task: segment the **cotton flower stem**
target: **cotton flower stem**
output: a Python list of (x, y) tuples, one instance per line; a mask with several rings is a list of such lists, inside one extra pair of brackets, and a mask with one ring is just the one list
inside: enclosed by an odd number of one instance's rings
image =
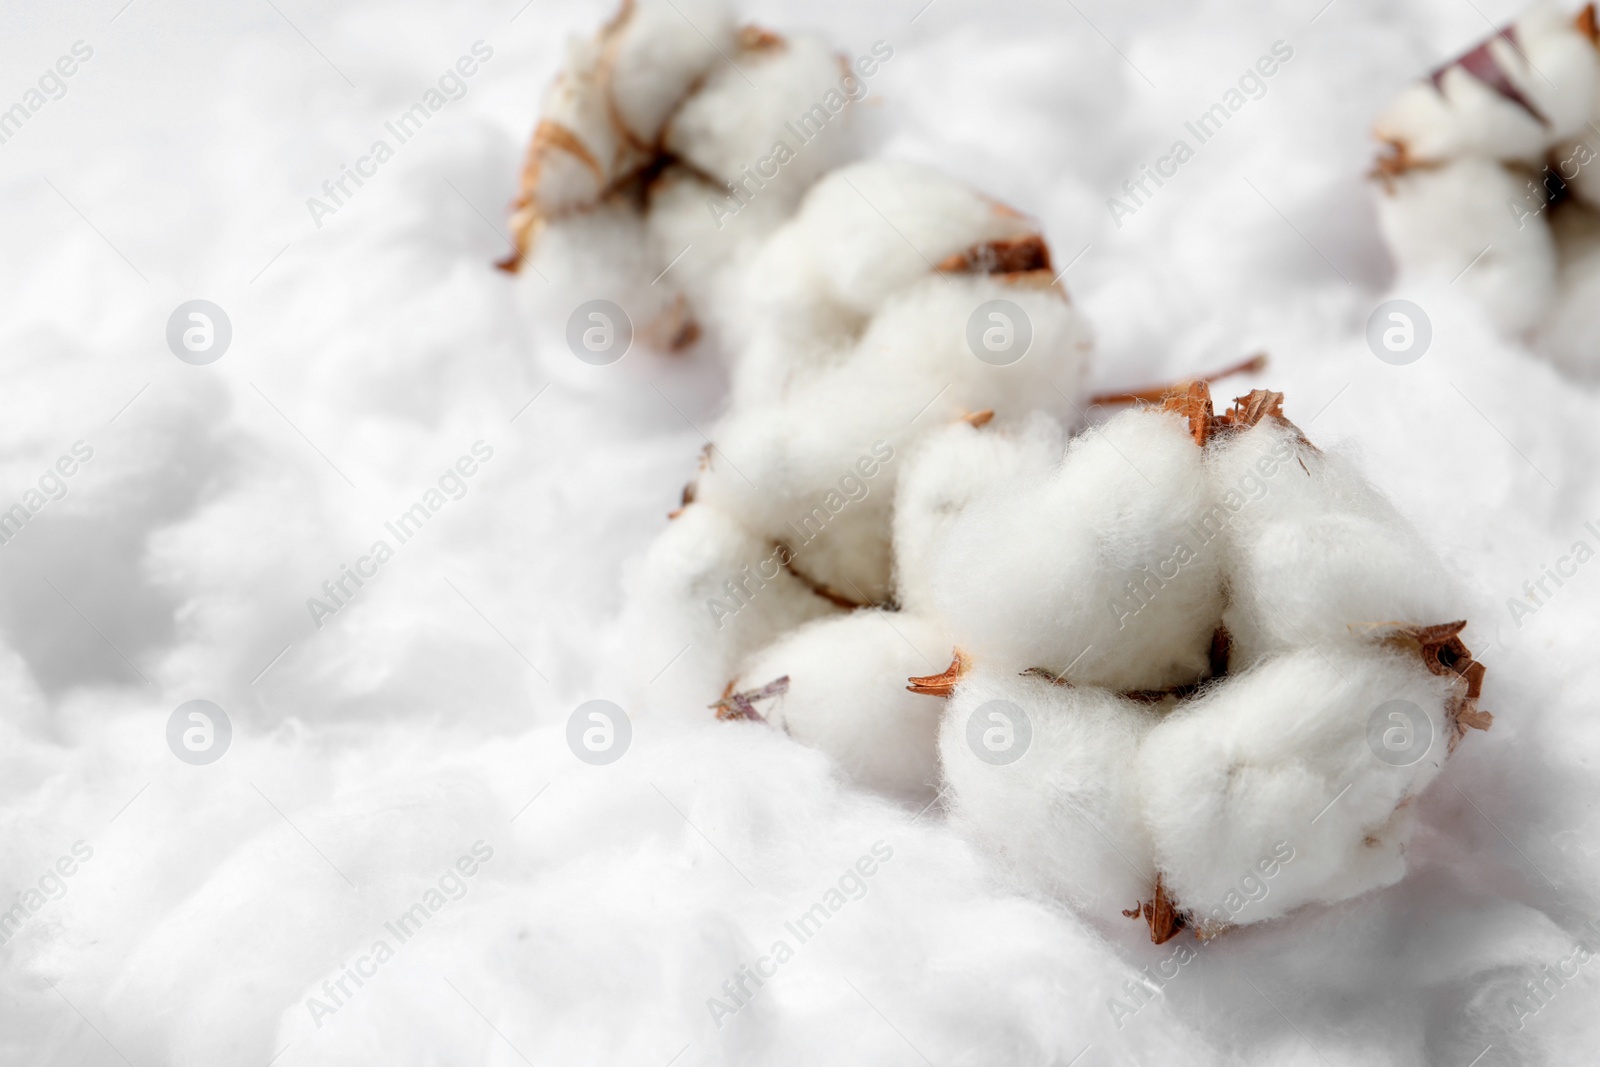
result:
[(1268, 355), (1264, 352), (1258, 352), (1249, 358), (1199, 378), (1161, 385), (1144, 387), (1129, 391), (1117, 391), (1093, 395), (1090, 399), (1090, 404), (1108, 406), (1141, 403), (1161, 403), (1170, 395), (1183, 392), (1191, 385), (1197, 383), (1209, 384), (1236, 375), (1248, 373), (1257, 373), (1265, 369), (1268, 363)]

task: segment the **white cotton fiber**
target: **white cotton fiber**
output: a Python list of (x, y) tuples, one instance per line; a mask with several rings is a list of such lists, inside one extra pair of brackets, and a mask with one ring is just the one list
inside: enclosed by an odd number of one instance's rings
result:
[(598, 43), (575, 39), (568, 44), (567, 64), (544, 93), (540, 107), (540, 116), (522, 178), (526, 208), (538, 216), (555, 217), (594, 203), (619, 173), (640, 160), (639, 150), (630, 145), (610, 117)]
[[(773, 43), (740, 50), (737, 69), (724, 63), (711, 70), (704, 83), (672, 118), (664, 138), (667, 149), (706, 175), (738, 188), (737, 199), (722, 206), (722, 214), (742, 214), (743, 203), (768, 198), (783, 200), (789, 211), (818, 176), (838, 166), (850, 144), (849, 130), (853, 116), (849, 98), (838, 90), (842, 75), (838, 54), (818, 37), (801, 33)], [(803, 127), (796, 124), (826, 98), (838, 101), (838, 112), (824, 107), (826, 122), (812, 120)]]
[(902, 609), (913, 613), (933, 610), (935, 576), (933, 555), (947, 528), (973, 499), (1021, 477), (1043, 475), (1059, 462), (1064, 452), (1063, 428), (1054, 420), (1037, 412), (1022, 420), (998, 420), (978, 429), (960, 420), (927, 437), (908, 453), (895, 498), (893, 536), (896, 599)]
[(638, 142), (653, 146), (669, 116), (700, 79), (734, 49), (735, 32), (733, 14), (724, 0), (626, 0), (616, 20), (603, 36), (606, 41), (605, 70), (616, 117)]
[(1555, 250), (1546, 224), (1539, 214), (1520, 216), (1510, 206), (1527, 202), (1526, 179), (1491, 159), (1468, 157), (1436, 167), (1416, 168), (1392, 178), (1377, 200), (1382, 233), (1403, 274), (1412, 272), (1453, 281), (1474, 295), (1498, 327), (1507, 334), (1519, 334), (1535, 326), (1550, 303), (1555, 283)]
[(1129, 411), (1073, 440), (1061, 465), (1045, 478), (1017, 480), (979, 497), (955, 520), (933, 562), (935, 611), (950, 628), (957, 645), (979, 662), (1014, 671), (1043, 667), (1077, 684), (1124, 690), (1154, 690), (1196, 682), (1208, 674), (1210, 645), (1222, 615), (1222, 554), (1199, 543), (1197, 527), (1211, 506), (1198, 448), (1180, 416), (1158, 411)]
[(831, 297), (865, 314), (874, 310), (888, 294), (930, 271), (948, 257), (983, 242), (1020, 238), (1038, 233), (1035, 225), (1014, 211), (979, 194), (961, 182), (925, 166), (902, 161), (874, 160), (843, 167), (819, 181), (806, 197), (794, 224), (805, 233), (810, 257), (821, 266)]
[(1216, 440), (1207, 450), (1206, 473), (1215, 503), (1203, 525), (1227, 559), (1229, 603), (1225, 618), (1232, 640), (1232, 665), (1237, 669), (1264, 656), (1294, 648), (1363, 645), (1400, 625), (1427, 626), (1466, 618), (1459, 592), (1432, 550), (1391, 503), (1366, 482), (1352, 458), (1341, 453), (1321, 453), (1305, 443), (1292, 426), (1270, 418), (1249, 430)]
[(716, 697), (744, 657), (805, 622), (836, 612), (838, 608), (810, 592), (800, 581), (783, 569), (771, 543), (745, 530), (728, 515), (699, 503), (684, 508), (657, 537), (629, 578), (628, 655), (636, 690), (667, 705), (678, 699), (690, 706), (702, 706)]
[(898, 612), (867, 610), (811, 622), (746, 660), (733, 687), (742, 693), (787, 677), (786, 691), (754, 705), (770, 726), (833, 757), (850, 780), (861, 787), (894, 796), (926, 802), (933, 795), (937, 777), (936, 738), (943, 701), (907, 691), (907, 677), (938, 672), (945, 664), (936, 660), (948, 655), (949, 641), (936, 626), (924, 619)]
[[(1294, 651), (1225, 680), (1151, 729), (1135, 764), (1145, 815), (1165, 889), (1202, 923), (1242, 924), (1272, 919), (1306, 903), (1339, 901), (1396, 882), (1406, 870), (1403, 849), (1412, 817), (1411, 806), (1401, 807), (1439, 773), (1446, 756), (1446, 704), (1459, 692), (1460, 680), (1432, 675), (1415, 656), (1396, 651), (1331, 649)], [(1380, 719), (1379, 731), (1407, 731), (1393, 747), (1400, 755), (1381, 760), (1369, 740), (1369, 721)], [(1381, 708), (1393, 700), (1415, 709), (1415, 720), (1391, 719)], [(1275, 857), (1281, 866), (1268, 878), (1262, 864)]]
[(1155, 878), (1152, 843), (1144, 828), (1134, 768), (1141, 742), (1159, 719), (1153, 709), (1097, 688), (1058, 686), (1044, 679), (979, 666), (965, 675), (949, 700), (939, 732), (939, 754), (948, 788), (951, 821), (1031, 883), (1063, 899), (1092, 919), (1108, 920), (1152, 895)]
[(882, 433), (884, 420), (876, 417), (877, 397), (839, 392), (809, 395), (798, 402), (741, 409), (736, 407), (713, 434), (717, 445), (697, 483), (697, 499), (737, 516), (763, 537), (784, 544), (792, 551), (792, 569), (835, 595), (859, 603), (883, 603), (890, 595), (890, 517), (898, 460), (897, 445)]

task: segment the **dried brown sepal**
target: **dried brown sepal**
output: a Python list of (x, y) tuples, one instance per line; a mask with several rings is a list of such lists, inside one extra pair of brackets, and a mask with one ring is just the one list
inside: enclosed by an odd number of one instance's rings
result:
[(1023, 237), (985, 242), (949, 256), (936, 266), (939, 271), (948, 273), (1009, 274), (1052, 270), (1050, 252), (1044, 237), (1037, 235), (1028, 235)]
[(1600, 45), (1600, 23), (1597, 19), (1596, 5), (1590, 2), (1574, 17), (1574, 25), (1592, 44)]
[(679, 507), (668, 513), (668, 521), (677, 519), (695, 501), (698, 483), (690, 482), (684, 485), (681, 495)]
[(1153, 900), (1137, 905), (1135, 909), (1122, 911), (1124, 916), (1135, 919), (1142, 918), (1148, 923), (1152, 942), (1157, 945), (1162, 944), (1190, 925), (1188, 917), (1178, 910), (1174, 900), (1167, 895), (1160, 875), (1157, 875)]
[(1401, 626), (1393, 632), (1390, 641), (1415, 650), (1432, 674), (1459, 678), (1463, 684), (1463, 692), (1447, 709), (1447, 717), (1451, 727), (1447, 752), (1451, 754), (1469, 729), (1488, 730), (1493, 724), (1493, 715), (1477, 706), (1486, 672), (1485, 664), (1477, 661), (1459, 636), (1467, 624), (1464, 619), (1454, 622), (1421, 627)]
[(975, 429), (985, 427), (994, 417), (995, 413), (993, 409), (986, 409), (962, 416), (962, 420)]
[(717, 720), (732, 721), (740, 720), (766, 722), (765, 718), (755, 706), (755, 702), (780, 696), (787, 692), (790, 684), (790, 677), (785, 675), (758, 688), (739, 692), (734, 691), (734, 682), (730, 681), (725, 688), (721, 698), (709, 706), (716, 711)]
[(686, 298), (679, 293), (670, 305), (641, 331), (643, 339), (655, 349), (674, 353), (680, 352), (696, 342), (701, 337), (701, 327), (693, 316)]
[(1243, 429), (1255, 426), (1266, 418), (1284, 419), (1282, 408), (1284, 393), (1261, 389), (1256, 389), (1242, 397), (1235, 398), (1233, 408), (1219, 417), (1219, 422), (1232, 429)]
[(948, 698), (970, 666), (970, 660), (958, 649), (954, 649), (952, 663), (945, 671), (934, 675), (909, 677), (907, 688), (909, 692)]
[(1208, 442), (1215, 419), (1209, 386), (1205, 381), (1194, 381), (1178, 387), (1169, 393), (1162, 402), (1162, 410), (1177, 413), (1188, 420), (1191, 435), (1197, 446), (1204, 447)]
[(1213, 383), (1238, 374), (1261, 372), (1268, 364), (1268, 355), (1264, 352), (1259, 352), (1242, 361), (1195, 379), (1155, 386), (1147, 386), (1128, 391), (1116, 391), (1092, 395), (1089, 403), (1107, 406), (1140, 403), (1162, 403), (1172, 394), (1186, 389), (1195, 382)]
[(743, 51), (775, 51), (786, 47), (787, 41), (782, 35), (755, 25), (747, 25), (739, 28), (737, 38), (738, 47)]
[(1451, 68), (1458, 66), (1505, 99), (1519, 107), (1542, 126), (1549, 127), (1551, 122), (1511, 79), (1495, 57), (1491, 45), (1498, 39), (1504, 39), (1518, 54), (1522, 54), (1514, 26), (1507, 26), (1463, 55), (1433, 71), (1429, 76), (1430, 82), (1442, 93), (1443, 78)]

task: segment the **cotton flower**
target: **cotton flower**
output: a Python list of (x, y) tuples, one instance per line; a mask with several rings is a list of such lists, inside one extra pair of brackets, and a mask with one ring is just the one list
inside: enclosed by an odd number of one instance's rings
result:
[[(933, 615), (956, 650), (947, 672), (909, 679), (913, 692), (948, 697), (939, 743), (953, 820), (999, 853), (1021, 876), (1100, 918), (1129, 894), (1158, 942), (1189, 925), (1203, 935), (1280, 916), (1307, 903), (1339, 901), (1398, 880), (1411, 824), (1409, 802), (1428, 784), (1468, 728), (1488, 729), (1490, 717), (1475, 707), (1485, 670), (1460, 641), (1455, 588), (1419, 537), (1344, 457), (1322, 454), (1281, 414), (1281, 395), (1258, 389), (1218, 416), (1203, 384), (1171, 395), (1161, 410), (1132, 411), (1074, 439), (1062, 461), (1014, 474), (972, 435), (950, 430), (926, 448), (902, 495), (929, 515), (906, 526), (945, 542), (927, 561), (913, 554), (913, 574), (929, 573)], [(1124, 583), (1129, 599), (1105, 617), (1088, 610)], [(965, 489), (986, 463), (1003, 473), (995, 488)], [(941, 469), (951, 469), (948, 493), (935, 491)]]
[(1403, 274), (1442, 279), (1471, 293), (1504, 335), (1527, 338), (1563, 367), (1589, 376), (1597, 367), (1590, 350), (1576, 339), (1588, 326), (1590, 260), (1600, 236), (1591, 222), (1600, 203), (1600, 73), (1599, 30), (1592, 4), (1575, 18), (1543, 2), (1498, 34), (1403, 91), (1375, 122), (1374, 135), (1385, 145), (1374, 175), (1380, 180), (1379, 215), (1381, 230)]

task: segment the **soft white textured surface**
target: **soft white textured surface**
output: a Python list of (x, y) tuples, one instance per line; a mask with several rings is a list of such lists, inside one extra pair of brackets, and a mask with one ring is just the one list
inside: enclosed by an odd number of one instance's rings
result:
[[(1031, 1063), (1470, 1064), (1584, 1063), (1597, 1040), (1591, 964), (1516, 1029), (1517, 968), (1557, 964), (1599, 910), (1593, 563), (1571, 567), (1574, 542), (1600, 546), (1595, 395), (1493, 331), (1449, 278), (1406, 289), (1434, 321), (1433, 349), (1407, 368), (1378, 363), (1361, 335), (1390, 278), (1365, 181), (1371, 117), (1409, 81), (1482, 37), (1484, 18), (1461, 3), (1076, 5), (755, 6), (764, 25), (815, 29), (857, 56), (883, 38), (897, 50), (874, 83), (893, 155), (933, 163), (1041, 219), (1074, 296), (1096, 329), (1100, 387), (1161, 379), (1268, 347), (1289, 414), (1321, 442), (1355, 439), (1361, 467), (1440, 550), (1474, 601), (1466, 642), (1486, 660), (1494, 731), (1470, 736), (1420, 803), (1407, 877), (1392, 888), (1195, 947), (1159, 993), (1136, 1000), (1122, 984), (1172, 958), (1134, 923), (1102, 933), (1026, 893), (942, 820), (843, 787), (820, 753), (682, 705), (635, 717), (634, 749), (610, 768), (578, 764), (563, 741), (572, 708), (665, 669), (619, 639), (621, 574), (663, 526), (726, 388), (710, 356), (583, 367), (559, 343), (560, 322), (533, 324), (491, 261), (537, 100), (573, 32), (589, 33), (610, 11), (577, 3), (434, 5), (277, 6), (357, 87), (351, 88), (272, 7), (140, 1), (128, 8), (8, 7), (0, 42), (12, 101), (79, 38), (96, 54), (0, 153), (7, 299), (0, 326), (10, 406), (0, 432), (7, 504), (81, 438), (96, 455), (1, 553), (0, 866), (19, 892), (82, 839), (94, 855), (0, 952), (0, 1059), (19, 1063), (231, 1065), (507, 1063)], [(303, 604), (481, 438), (495, 458), (321, 630)], [(336, 1015), (312, 1026), (305, 1002), (481, 838), (495, 858)], [(304, 204), (481, 37), (495, 57), (319, 231)], [(1281, 38), (1295, 57), (1119, 229), (1104, 204)], [(705, 1005), (882, 840), (894, 858), (720, 1030)], [(222, 303), (235, 324), (233, 349), (208, 369), (178, 364), (161, 338), (170, 309), (196, 295)], [(210, 768), (179, 764), (162, 736), (171, 709), (196, 696), (229, 709), (234, 748)]]

